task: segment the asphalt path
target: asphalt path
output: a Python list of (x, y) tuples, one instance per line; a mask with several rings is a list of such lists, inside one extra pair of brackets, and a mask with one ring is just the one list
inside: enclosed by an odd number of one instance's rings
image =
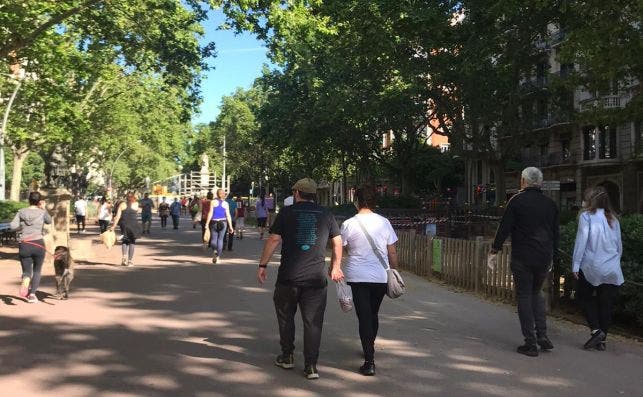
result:
[(549, 335), (556, 348), (533, 359), (514, 352), (521, 339), (514, 306), (488, 302), (405, 273), (409, 293), (396, 300), (385, 298), (380, 313), (380, 330), (376, 345), (377, 376), (365, 378), (356, 372), (362, 361), (355, 314), (341, 312), (333, 285), (329, 285), (326, 315), (318, 368), (321, 378), (312, 382), (303, 377), (302, 322), (298, 319), (294, 370), (283, 370), (272, 363), (279, 351), (278, 331), (271, 297), (277, 270), (277, 254), (270, 266), (267, 286), (258, 286), (255, 276), (262, 243), (254, 231), (248, 231), (216, 265), (211, 264), (210, 255), (199, 243), (200, 231), (192, 229), (187, 219), (181, 219), (181, 230), (161, 229), (154, 223), (151, 236), (138, 240), (134, 267), (120, 267), (120, 245), (108, 251), (96, 241), (96, 234), (73, 235), (78, 262), (70, 300), (54, 300), (55, 285), (52, 267), (45, 268), (39, 304), (29, 304), (17, 295), (20, 271), (14, 248), (3, 248), (0, 268), (0, 396), (354, 396), (419, 396), (434, 395), (463, 396), (641, 396), (643, 392), (643, 345), (630, 340), (609, 337), (607, 352), (586, 351), (581, 348), (588, 335), (587, 328), (561, 320), (549, 319)]

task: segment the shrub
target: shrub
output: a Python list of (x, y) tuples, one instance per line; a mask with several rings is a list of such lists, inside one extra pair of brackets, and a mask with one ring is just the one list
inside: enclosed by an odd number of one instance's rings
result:
[(24, 202), (6, 201), (0, 201), (0, 221), (4, 221), (7, 222), (12, 220), (18, 210), (28, 206), (28, 203)]
[[(643, 328), (643, 265), (640, 261), (643, 257), (643, 214), (624, 215), (619, 219), (623, 244), (623, 253), (621, 264), (626, 284), (621, 288), (619, 300), (615, 306), (615, 317), (623, 321), (635, 324)], [(561, 226), (561, 242), (560, 247), (563, 252), (560, 263), (556, 269), (558, 274), (568, 274), (571, 270), (571, 260), (577, 229), (577, 220), (573, 220)]]

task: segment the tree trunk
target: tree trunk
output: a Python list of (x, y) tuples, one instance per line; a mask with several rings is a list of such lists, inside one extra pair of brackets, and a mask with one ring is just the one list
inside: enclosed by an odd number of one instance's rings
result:
[(342, 193), (341, 203), (339, 204), (344, 204), (348, 202), (347, 180), (347, 167), (346, 156), (344, 152), (343, 151), (341, 155), (342, 179)]
[(20, 193), (22, 177), (22, 172), (23, 166), (28, 154), (29, 154), (29, 150), (25, 148), (21, 148), (17, 150), (13, 150), (13, 162), (12, 179), (9, 199), (13, 201), (20, 201)]

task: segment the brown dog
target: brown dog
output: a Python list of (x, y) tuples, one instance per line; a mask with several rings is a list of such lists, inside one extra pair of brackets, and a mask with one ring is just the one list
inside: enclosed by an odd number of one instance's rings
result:
[(54, 263), (55, 275), (57, 287), (57, 291), (56, 295), (57, 299), (68, 299), (71, 281), (73, 280), (73, 262), (68, 248), (63, 246), (56, 246), (54, 253)]

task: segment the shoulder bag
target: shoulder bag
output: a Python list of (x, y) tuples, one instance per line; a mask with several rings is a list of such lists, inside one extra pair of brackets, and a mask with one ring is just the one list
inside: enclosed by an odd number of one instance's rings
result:
[(399, 272), (395, 269), (391, 269), (380, 253), (377, 249), (374, 241), (363, 224), (356, 215), (355, 218), (367, 239), (374, 253), (387, 273), (387, 296), (393, 299), (397, 298), (406, 292), (405, 284)]

